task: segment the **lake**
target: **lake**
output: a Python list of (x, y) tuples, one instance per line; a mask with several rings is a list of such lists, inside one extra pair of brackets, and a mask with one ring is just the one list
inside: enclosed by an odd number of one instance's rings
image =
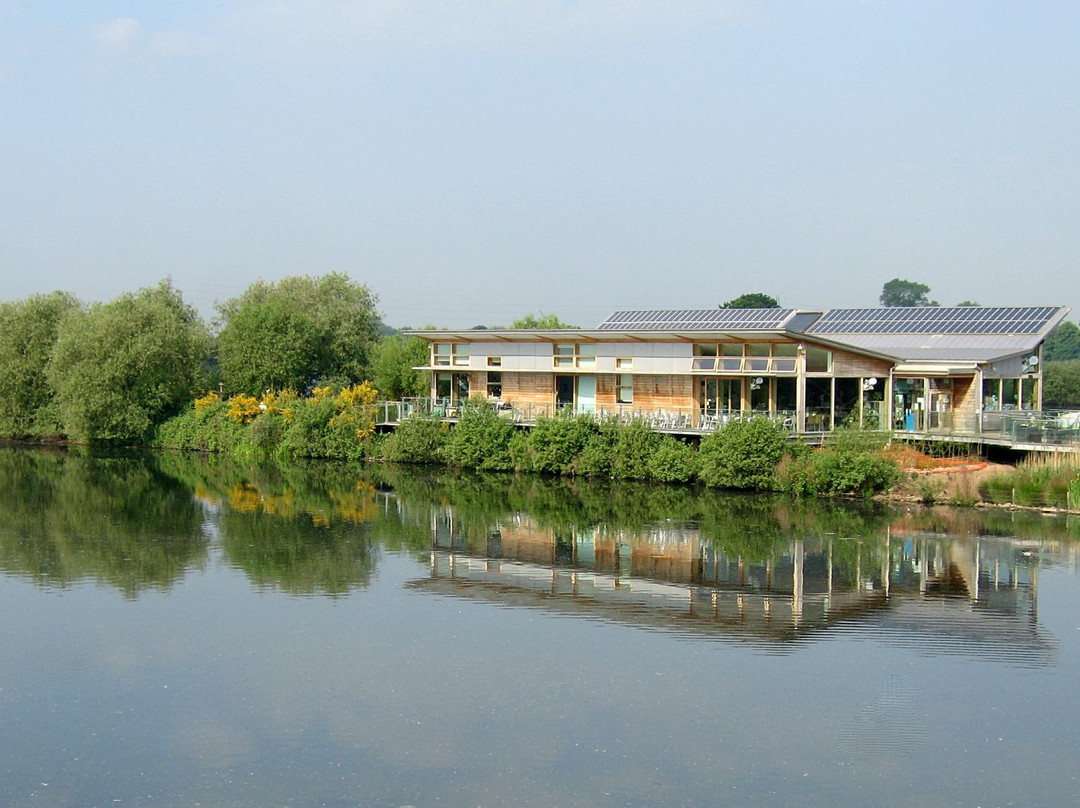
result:
[(0, 806), (695, 806), (699, 805), (1054, 806), (1080, 803), (1080, 580), (1077, 575), (1080, 519), (1019, 512), (905, 508), (723, 494), (697, 489), (325, 464), (248, 466), (175, 454), (99, 454), (0, 449)]

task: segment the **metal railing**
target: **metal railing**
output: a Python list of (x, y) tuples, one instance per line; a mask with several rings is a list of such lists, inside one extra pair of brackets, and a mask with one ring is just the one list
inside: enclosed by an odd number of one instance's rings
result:
[[(1008, 444), (1080, 447), (1080, 411), (1038, 411), (1023, 410), (980, 413), (923, 413), (915, 429), (896, 428), (896, 435), (919, 435), (935, 439), (984, 439)], [(523, 425), (534, 425), (538, 419), (564, 413), (586, 415), (601, 421), (612, 419), (625, 423), (640, 422), (657, 431), (700, 433), (711, 432), (734, 420), (744, 420), (764, 416), (794, 435), (799, 434), (795, 411), (764, 412), (723, 410), (704, 412), (697, 408), (648, 409), (626, 405), (578, 410), (571, 406), (556, 408), (547, 405), (488, 402), (498, 415)], [(379, 424), (394, 425), (410, 415), (453, 420), (460, 416), (464, 402), (460, 400), (418, 397), (378, 402), (376, 419)], [(827, 410), (808, 410), (803, 435), (823, 434), (831, 431)]]

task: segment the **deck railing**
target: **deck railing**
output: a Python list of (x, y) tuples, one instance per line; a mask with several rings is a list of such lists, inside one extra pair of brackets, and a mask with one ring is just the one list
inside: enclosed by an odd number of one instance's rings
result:
[[(917, 436), (940, 440), (955, 438), (968, 441), (981, 439), (1006, 444), (1080, 447), (1080, 411), (1005, 411), (982, 413), (928, 413), (923, 428), (895, 430), (897, 436)], [(616, 419), (625, 423), (639, 421), (658, 431), (669, 432), (705, 433), (713, 431), (732, 421), (765, 416), (794, 435), (798, 434), (796, 412), (786, 411), (769, 413), (730, 411), (703, 412), (695, 408), (643, 409), (628, 404), (611, 407), (601, 407), (578, 412), (599, 420)], [(379, 424), (394, 425), (410, 415), (453, 420), (460, 416), (463, 407), (460, 400), (414, 397), (396, 401), (378, 401), (376, 419)], [(560, 412), (574, 412), (574, 407), (558, 408), (536, 404), (513, 405), (493, 401), (491, 405), (500, 416), (523, 425), (534, 425), (538, 418), (549, 417)], [(809, 437), (829, 432), (827, 413), (808, 412), (802, 434)]]

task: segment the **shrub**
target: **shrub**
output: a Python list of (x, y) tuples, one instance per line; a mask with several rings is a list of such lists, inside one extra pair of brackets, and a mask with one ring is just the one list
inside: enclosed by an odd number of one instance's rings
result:
[(513, 468), (509, 447), (515, 431), (513, 424), (505, 418), (500, 417), (495, 409), (484, 401), (471, 400), (464, 405), (458, 423), (451, 428), (441, 451), (442, 459), (451, 465), (480, 470), (506, 471)]
[(585, 448), (591, 436), (599, 432), (599, 426), (592, 418), (582, 415), (560, 414), (550, 418), (539, 418), (534, 426), (528, 433), (525, 440), (514, 444), (512, 454), (515, 469), (523, 471), (533, 471), (552, 474), (575, 474), (574, 460)]
[(611, 476), (618, 479), (647, 479), (651, 476), (649, 463), (661, 444), (661, 435), (653, 431), (640, 420), (634, 420), (626, 424), (614, 422), (605, 427), (615, 435), (612, 443)]
[(655, 480), (671, 483), (684, 483), (692, 481), (697, 475), (700, 465), (698, 453), (694, 448), (671, 436), (663, 436), (648, 462), (650, 476)]
[(774, 490), (774, 472), (785, 453), (787, 434), (783, 427), (765, 418), (755, 418), (747, 421), (734, 420), (702, 439), (699, 450), (701, 466), (699, 476), (708, 486), (741, 489)]
[(612, 476), (612, 462), (615, 449), (615, 432), (611, 429), (602, 429), (589, 437), (584, 447), (574, 460), (572, 470), (574, 474), (583, 476), (608, 478)]
[(446, 430), (440, 420), (419, 415), (411, 415), (402, 420), (395, 431), (382, 442), (381, 450), (385, 459), (396, 462), (423, 464), (433, 464), (441, 461), (441, 449), (446, 439)]

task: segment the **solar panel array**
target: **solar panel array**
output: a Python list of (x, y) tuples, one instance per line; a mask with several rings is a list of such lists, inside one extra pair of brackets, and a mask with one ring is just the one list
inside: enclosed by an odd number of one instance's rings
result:
[(716, 330), (780, 330), (793, 313), (793, 309), (717, 309), (702, 310), (673, 310), (623, 311), (615, 312), (599, 325), (599, 330), (658, 330), (671, 331), (686, 330), (693, 331)]
[(857, 309), (834, 309), (827, 312), (805, 331), (810, 334), (971, 334), (1038, 334), (1060, 309), (1056, 307), (971, 307), (896, 307)]

